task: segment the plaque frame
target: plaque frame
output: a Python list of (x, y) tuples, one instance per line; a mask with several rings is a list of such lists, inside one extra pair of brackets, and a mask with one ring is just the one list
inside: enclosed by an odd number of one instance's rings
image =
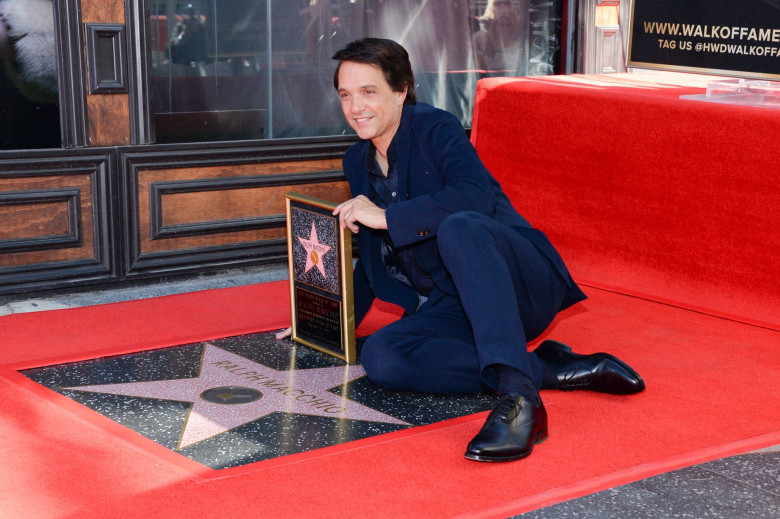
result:
[[(338, 217), (331, 215), (336, 203), (290, 191), (285, 196), (291, 311), (291, 339), (295, 342), (312, 348), (350, 363), (357, 361), (353, 284), (352, 247), (352, 234), (349, 229), (341, 228)], [(309, 256), (295, 231), (301, 231), (302, 222), (306, 222), (306, 239), (312, 239), (308, 230), (309, 221), (317, 233), (317, 241), (330, 243), (330, 249), (323, 253), (321, 258), (315, 254), (316, 261), (306, 271), (301, 265)], [(314, 313), (311, 308), (323, 308), (329, 305), (327, 315), (315, 316), (305, 319), (300, 315), (307, 312)], [(338, 273), (338, 280), (328, 279), (323, 270), (330, 274)], [(338, 315), (337, 338), (334, 334), (336, 311)], [(325, 265), (325, 258), (329, 253), (337, 256), (328, 258), (328, 265)], [(303, 305), (308, 305), (309, 309), (302, 309)], [(301, 269), (308, 278), (304, 279)], [(323, 332), (318, 338), (316, 332)]]

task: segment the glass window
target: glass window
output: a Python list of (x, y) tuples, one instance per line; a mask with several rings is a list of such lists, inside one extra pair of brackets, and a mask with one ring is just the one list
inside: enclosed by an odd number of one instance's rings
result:
[[(543, 75), (558, 72), (562, 0), (149, 0), (152, 55), (151, 93), (150, 100), (158, 142), (176, 142), (342, 135), (352, 132), (343, 121), (332, 83), (333, 53), (352, 40), (370, 35), (398, 40), (409, 50), (417, 80), (418, 99), (452, 111), (469, 127), (477, 79), (488, 76)], [(56, 77), (57, 58), (51, 0), (0, 0), (0, 149), (59, 148), (61, 140)]]
[(271, 139), (350, 134), (333, 87), (334, 63), (331, 56), (351, 40), (367, 36), (393, 38), (408, 49), (416, 76), (418, 99), (454, 112), (469, 127), (476, 83), (481, 77), (549, 74), (556, 71), (560, 44), (560, 0), (183, 0), (150, 0), (152, 45), (151, 103), (157, 142), (175, 142), (267, 138)]
[(0, 150), (60, 147), (61, 143), (57, 85), (56, 50), (52, 2), (47, 0), (0, 0)]

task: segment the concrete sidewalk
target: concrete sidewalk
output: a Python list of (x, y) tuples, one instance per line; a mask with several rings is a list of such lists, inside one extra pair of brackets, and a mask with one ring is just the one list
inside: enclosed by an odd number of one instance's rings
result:
[(0, 295), (0, 316), (12, 314), (86, 306), (142, 299), (219, 288), (238, 286), (288, 279), (288, 265), (273, 264), (254, 267), (221, 271), (214, 273), (163, 279), (135, 281), (131, 284), (115, 285), (104, 285), (99, 288), (85, 287), (63, 291), (29, 294)]

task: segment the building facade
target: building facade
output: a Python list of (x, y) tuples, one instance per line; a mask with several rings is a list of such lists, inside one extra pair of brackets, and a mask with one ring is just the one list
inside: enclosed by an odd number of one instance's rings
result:
[[(3, 17), (0, 142), (0, 294), (41, 291), (88, 285), (116, 284), (136, 279), (286, 261), (284, 194), (293, 191), (338, 202), (350, 196), (341, 169), (341, 155), (356, 139), (344, 121), (333, 86), (333, 53), (351, 40), (366, 36), (390, 37), (402, 43), (411, 52), (419, 99), (454, 112), (469, 128), (476, 82), (483, 77), (539, 75), (608, 70), (614, 34), (614, 13), (604, 14), (604, 7), (623, 9), (616, 1), (516, 0), (0, 0), (0, 13)], [(607, 49), (585, 49), (591, 39)]]

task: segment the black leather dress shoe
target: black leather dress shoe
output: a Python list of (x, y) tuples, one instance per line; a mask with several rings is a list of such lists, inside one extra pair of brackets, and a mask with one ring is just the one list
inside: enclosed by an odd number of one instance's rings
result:
[(467, 459), (490, 462), (500, 462), (518, 460), (530, 455), (535, 444), (540, 443), (547, 438), (547, 413), (542, 403), (536, 406), (530, 404), (521, 396), (508, 395), (500, 398), (487, 418), (481, 430), (468, 445), (465, 455)]
[(556, 341), (548, 340), (542, 343), (534, 352), (542, 361), (551, 364), (555, 369), (559, 385), (558, 389), (565, 391), (578, 390), (588, 390), (618, 395), (625, 395), (638, 393), (645, 389), (645, 384), (640, 375), (624, 362), (613, 356), (606, 353), (599, 353), (584, 355), (573, 353), (571, 347)]

